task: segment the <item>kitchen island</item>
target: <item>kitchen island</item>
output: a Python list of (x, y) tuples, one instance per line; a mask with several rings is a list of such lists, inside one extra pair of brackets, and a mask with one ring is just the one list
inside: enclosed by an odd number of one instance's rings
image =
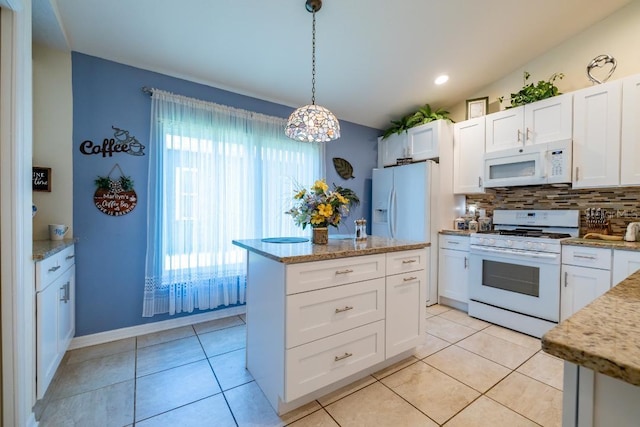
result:
[(545, 334), (542, 339), (542, 347), (544, 351), (565, 360), (563, 408), (563, 426), (637, 426), (640, 419), (640, 271), (638, 271)]
[(233, 241), (234, 244), (247, 250), (247, 368), (277, 413), (285, 413), (411, 355), (414, 348), (423, 342), (425, 327), (425, 306), (429, 264), (429, 244), (370, 236), (365, 241), (330, 238), (328, 245), (314, 245), (309, 242), (295, 243), (272, 243), (258, 239)]

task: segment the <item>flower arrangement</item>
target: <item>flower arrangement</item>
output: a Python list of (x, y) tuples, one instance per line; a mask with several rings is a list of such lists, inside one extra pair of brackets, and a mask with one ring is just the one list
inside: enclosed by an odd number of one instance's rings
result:
[(359, 198), (352, 190), (334, 185), (334, 189), (330, 190), (324, 179), (315, 181), (308, 191), (304, 188), (297, 190), (294, 199), (294, 206), (284, 213), (292, 216), (296, 225), (301, 226), (304, 230), (308, 224), (313, 228), (333, 226), (337, 228), (342, 218), (348, 215), (350, 207), (359, 204)]

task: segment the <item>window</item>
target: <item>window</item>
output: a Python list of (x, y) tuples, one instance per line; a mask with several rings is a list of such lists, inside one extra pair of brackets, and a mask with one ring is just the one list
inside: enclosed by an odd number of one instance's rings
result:
[(283, 236), (299, 236), (303, 233), (284, 212), (291, 206), (293, 193), (299, 184), (308, 185), (321, 176), (322, 146), (290, 140), (284, 136), (285, 120), (178, 96), (155, 90), (152, 97), (152, 128), (149, 157), (147, 260), (144, 316), (207, 309), (244, 302), (245, 273), (245, 250), (233, 245), (231, 240)]

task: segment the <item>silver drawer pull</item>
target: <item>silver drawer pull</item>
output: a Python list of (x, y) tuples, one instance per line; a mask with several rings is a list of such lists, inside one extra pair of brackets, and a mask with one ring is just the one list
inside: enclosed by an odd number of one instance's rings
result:
[(340, 270), (336, 271), (336, 275), (352, 273), (354, 271), (351, 269), (346, 269), (344, 270)]
[(448, 245), (449, 244), (453, 244), (457, 245), (461, 243), (457, 241), (453, 241), (447, 240)]
[(413, 276), (412, 277), (404, 278), (403, 281), (406, 282), (413, 281), (417, 279), (417, 277)]
[(60, 266), (53, 266), (55, 267), (51, 267), (48, 271), (50, 272), (54, 272), (58, 270), (58, 269), (62, 267)]
[(68, 260), (72, 259), (76, 256), (73, 254), (71, 255), (69, 255), (65, 258)]
[(335, 313), (339, 313), (348, 311), (353, 309), (355, 307), (351, 306), (346, 306), (343, 308), (337, 308), (335, 309)]
[(336, 356), (334, 357), (334, 361), (336, 361), (336, 362), (347, 358), (353, 356), (353, 355), (354, 354), (345, 352), (344, 355), (340, 356)]
[(408, 264), (413, 263), (418, 261), (414, 259), (410, 259), (412, 260), (403, 260), (402, 263), (404, 264)]
[(598, 258), (594, 256), (589, 256), (574, 254), (574, 258), (579, 258), (592, 260), (596, 260)]

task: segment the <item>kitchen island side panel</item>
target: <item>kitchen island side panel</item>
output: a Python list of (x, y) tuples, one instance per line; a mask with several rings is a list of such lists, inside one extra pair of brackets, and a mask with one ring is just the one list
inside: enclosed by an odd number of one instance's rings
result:
[(273, 260), (250, 251), (248, 255), (247, 282), (247, 345), (246, 350), (247, 368), (273, 407), (277, 409), (279, 401), (284, 398), (285, 328), (285, 264)]

